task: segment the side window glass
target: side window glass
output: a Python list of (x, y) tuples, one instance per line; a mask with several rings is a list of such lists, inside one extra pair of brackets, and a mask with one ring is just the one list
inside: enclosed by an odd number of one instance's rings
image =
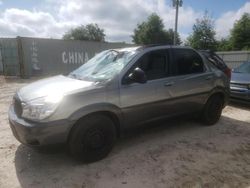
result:
[(182, 75), (191, 74), (200, 73), (204, 72), (204, 67), (202, 59), (199, 54), (194, 51), (190, 49), (175, 49), (173, 50), (174, 62), (177, 68), (177, 75)]
[(159, 51), (154, 51), (144, 55), (138, 62), (138, 67), (142, 69), (145, 73), (148, 80), (150, 80), (159, 79), (167, 76), (168, 70), (168, 58), (167, 53), (165, 50), (161, 50)]

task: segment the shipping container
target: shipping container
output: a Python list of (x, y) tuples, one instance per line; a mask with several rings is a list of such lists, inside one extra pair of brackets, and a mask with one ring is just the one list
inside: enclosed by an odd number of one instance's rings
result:
[(24, 37), (16, 37), (18, 38), (6, 39), (1, 39), (0, 42), (2, 58), (3, 69), (4, 75), (13, 75), (25, 77), (27, 78), (31, 76), (44, 75), (66, 74), (70, 72), (83, 64), (95, 55), (95, 54), (107, 49), (121, 48), (126, 47), (132, 46), (131, 44), (121, 43), (96, 42), (92, 41), (65, 40), (55, 39), (30, 38)]

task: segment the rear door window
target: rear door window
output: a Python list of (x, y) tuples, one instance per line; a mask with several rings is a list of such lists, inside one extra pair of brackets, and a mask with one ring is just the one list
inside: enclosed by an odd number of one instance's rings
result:
[(175, 72), (176, 75), (183, 75), (200, 73), (204, 72), (204, 66), (203, 61), (201, 57), (198, 53), (191, 49), (173, 49), (173, 58), (175, 69), (176, 69)]

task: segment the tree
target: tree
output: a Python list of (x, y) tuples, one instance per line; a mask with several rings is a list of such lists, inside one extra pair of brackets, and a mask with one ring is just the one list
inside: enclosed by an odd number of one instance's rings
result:
[(230, 39), (226, 38), (222, 38), (221, 40), (217, 41), (217, 46), (216, 50), (219, 51), (228, 51), (232, 50), (232, 44)]
[(85, 26), (83, 25), (80, 26), (72, 29), (67, 32), (63, 35), (63, 39), (66, 40), (81, 40), (98, 41), (104, 41), (105, 39), (105, 37), (104, 30), (100, 28), (99, 27), (97, 24), (89, 24)]
[(250, 15), (249, 13), (245, 13), (240, 19), (241, 20), (236, 21), (232, 30), (231, 31), (231, 40), (230, 38), (232, 45), (233, 49), (236, 50), (250, 49)]
[[(162, 20), (157, 14), (153, 13), (148, 17), (147, 21), (145, 21), (137, 25), (137, 28), (134, 29), (134, 35), (132, 35), (133, 42), (137, 44), (154, 44), (158, 43), (163, 44), (173, 44), (173, 30), (171, 30), (171, 29), (167, 31), (164, 29), (164, 25)], [(179, 36), (178, 39), (179, 44), (181, 43), (180, 40)]]
[[(170, 42), (170, 44), (174, 44), (174, 30), (172, 29), (168, 29), (167, 32), (169, 36)], [(182, 43), (180, 37), (179, 33), (177, 33), (176, 42), (177, 45), (180, 45)]]
[(195, 24), (193, 26), (193, 31), (191, 35), (187, 38), (187, 45), (194, 47), (192, 48), (201, 49), (209, 49), (213, 50), (216, 49), (216, 43), (215, 36), (216, 32), (215, 32), (213, 20), (210, 18), (207, 12), (206, 11), (204, 15), (201, 19), (197, 19)]

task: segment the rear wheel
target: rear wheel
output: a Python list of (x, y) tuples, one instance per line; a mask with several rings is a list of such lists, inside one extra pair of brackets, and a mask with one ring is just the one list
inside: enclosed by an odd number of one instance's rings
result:
[(76, 158), (84, 162), (94, 162), (102, 159), (106, 157), (112, 149), (116, 139), (116, 133), (115, 126), (113, 122), (110, 118), (100, 114), (95, 115), (91, 115), (79, 121), (72, 131), (68, 142), (69, 148), (70, 153)]
[(206, 125), (212, 125), (216, 124), (219, 120), (220, 119), (223, 107), (223, 98), (219, 95), (212, 95), (208, 100), (203, 110), (201, 117), (202, 122)]

